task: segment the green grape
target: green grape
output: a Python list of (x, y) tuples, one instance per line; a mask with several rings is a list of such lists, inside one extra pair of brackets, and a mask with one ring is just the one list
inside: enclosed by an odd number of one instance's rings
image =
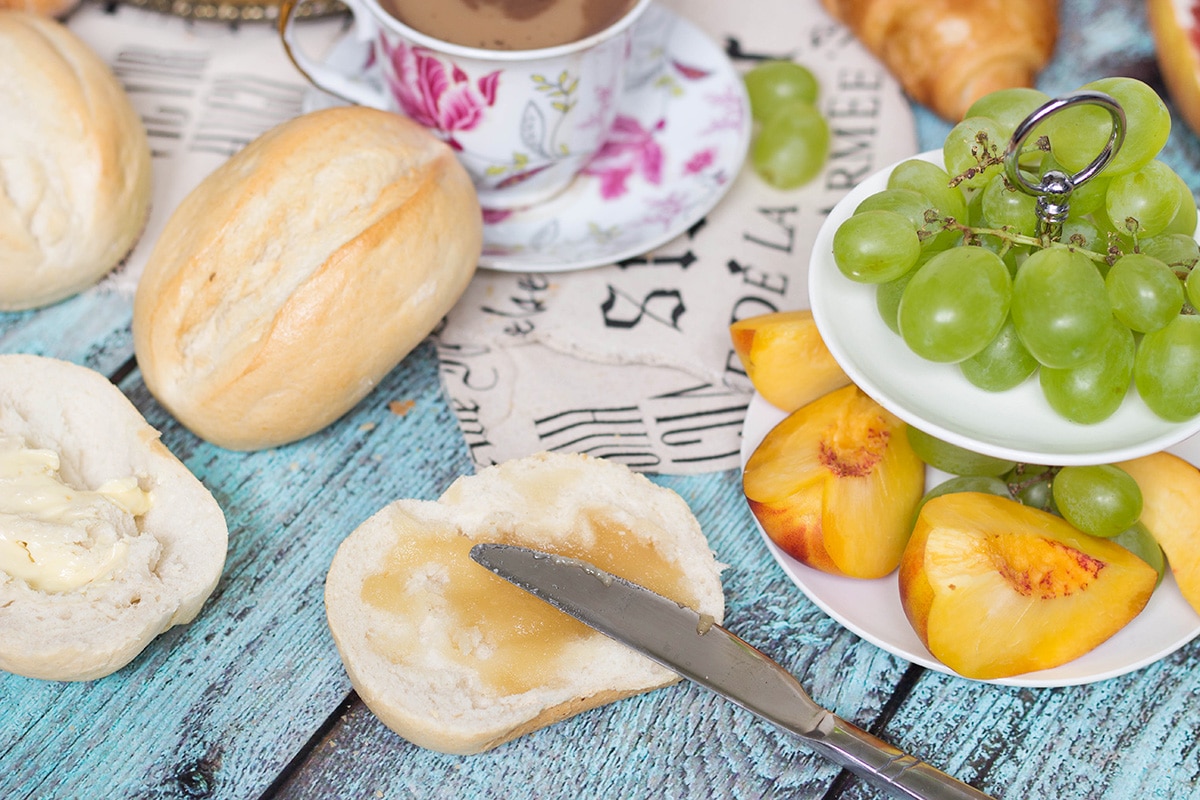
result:
[(780, 106), (762, 125), (752, 146), (751, 162), (756, 172), (771, 186), (782, 189), (795, 188), (810, 181), (819, 174), (827, 159), (830, 137), (829, 125), (815, 106), (798, 100)]
[[(1166, 143), (1171, 127), (1170, 115), (1165, 105), (1152, 88), (1137, 79), (1118, 77), (1098, 80), (1084, 85), (1081, 89), (1101, 91), (1112, 96), (1124, 109), (1126, 117), (1126, 134), (1123, 144), (1105, 169), (1105, 175), (1116, 176), (1136, 171), (1152, 161)], [(1041, 126), (1049, 138), (1054, 156), (1071, 173), (1077, 172), (1091, 163), (1103, 150), (1109, 139), (1112, 128), (1112, 118), (1108, 111), (1098, 106), (1087, 104), (1066, 109), (1052, 116)]]
[(1051, 100), (1050, 96), (1036, 89), (1025, 87), (1015, 87), (992, 91), (974, 102), (968, 109), (963, 118), (980, 117), (988, 117), (996, 122), (1004, 136), (1004, 147), (1019, 124), (1034, 111)]
[(997, 477), (965, 475), (952, 477), (936, 485), (922, 497), (914, 513), (913, 520), (914, 525), (926, 503), (935, 498), (944, 495), (953, 493), (974, 492), (990, 494), (1012, 499), (1007, 484)]
[(943, 217), (951, 217), (961, 222), (967, 221), (967, 201), (961, 190), (950, 185), (950, 175), (943, 169), (935, 164), (919, 159), (911, 159), (898, 164), (889, 176), (887, 184), (887, 189), (909, 189), (917, 192), (928, 198), (934, 210)]
[(1098, 356), (1078, 366), (1064, 369), (1042, 368), (1038, 375), (1043, 394), (1050, 406), (1061, 416), (1073, 422), (1083, 424), (1094, 424), (1109, 418), (1122, 403), (1130, 389), (1135, 353), (1134, 337), (1130, 329), (1114, 319), (1108, 341)]
[(1055, 504), (1063, 518), (1080, 531), (1096, 536), (1113, 537), (1128, 529), (1138, 521), (1142, 511), (1142, 495), (1137, 483), (1127, 472), (1113, 465), (1064, 466), (1053, 479), (1052, 490)]
[(1178, 274), (1188, 272), (1200, 259), (1200, 246), (1192, 236), (1175, 233), (1165, 233), (1139, 242), (1140, 252), (1161, 261)]
[(1033, 236), (1037, 234), (1038, 216), (1035, 197), (1010, 186), (1003, 175), (995, 175), (987, 184), (981, 194), (981, 209), (984, 216), (993, 227), (1003, 227), (1018, 235)]
[[(1123, 225), (1121, 230), (1116, 230), (1105, 211), (1102, 209), (1091, 216), (1091, 221), (1096, 225), (1100, 239), (1098, 244), (1106, 251), (1111, 251), (1114, 247), (1122, 253), (1135, 252), (1138, 248), (1134, 238), (1125, 230)], [(1102, 274), (1105, 269), (1101, 267)]]
[(964, 119), (952, 128), (944, 141), (943, 154), (946, 170), (950, 175), (962, 178), (962, 186), (969, 188), (982, 188), (994, 176), (1004, 171), (1003, 159), (1009, 138), (997, 122), (987, 117), (974, 117)]
[(1182, 234), (1192, 237), (1197, 232), (1198, 218), (1199, 217), (1195, 197), (1190, 188), (1176, 172), (1175, 176), (1178, 183), (1181, 200), (1179, 209), (1174, 217), (1164, 230), (1164, 233), (1173, 234)]
[(838, 227), (833, 236), (833, 253), (836, 265), (845, 276), (858, 282), (879, 283), (894, 280), (912, 269), (916, 264), (922, 250), (917, 233), (907, 218), (893, 211), (872, 210), (851, 216)]
[(1018, 464), (1015, 469), (1003, 478), (1015, 498), (1025, 505), (1053, 513), (1056, 513), (1052, 492), (1052, 481), (1058, 470), (1050, 466), (1027, 464)]
[(1003, 391), (1013, 388), (1028, 379), (1038, 368), (1038, 363), (1021, 342), (1010, 315), (996, 336), (983, 350), (959, 363), (959, 367), (964, 376), (974, 385), (988, 391)]
[(965, 246), (952, 248), (937, 254), (916, 271), (904, 291), (898, 308), (897, 319), (901, 336), (912, 351), (926, 360), (941, 362), (958, 362), (980, 351), (995, 337), (1007, 317), (1012, 288), (1008, 269), (997, 255), (982, 248)]
[(1131, 253), (1118, 258), (1111, 267), (1105, 279), (1106, 289), (1113, 312), (1117, 319), (1134, 331), (1144, 333), (1162, 328), (1180, 313), (1184, 299), (1183, 284), (1166, 264), (1151, 256), (1139, 253)]
[(757, 121), (765, 121), (779, 107), (796, 100), (815, 106), (819, 93), (819, 84), (813, 73), (802, 65), (786, 60), (770, 60), (762, 63), (747, 72), (744, 77), (753, 119)]
[(1200, 413), (1200, 315), (1179, 315), (1162, 329), (1144, 335), (1138, 347), (1134, 367), (1134, 382), (1139, 394), (1151, 410), (1163, 419), (1176, 422), (1188, 420)]
[(1161, 161), (1153, 161), (1136, 171), (1113, 178), (1106, 193), (1105, 206), (1107, 217), (1116, 230), (1130, 232), (1140, 238), (1154, 236), (1163, 232), (1178, 212), (1181, 198), (1177, 176), (1171, 168)]
[[(1094, 176), (1079, 185), (1074, 187), (1068, 198), (1068, 207), (1069, 217), (1074, 218), (1082, 217), (1092, 213), (1103, 207), (1105, 194), (1111, 178), (1106, 173)], [(1052, 154), (1047, 154), (1041, 165), (1041, 174), (1055, 170), (1071, 175), (1076, 171), (1069, 170), (1058, 162)]]
[(915, 271), (915, 269), (894, 280), (876, 284), (876, 306), (881, 318), (894, 333), (899, 334), (897, 315), (900, 302), (904, 290)]
[(1156, 586), (1162, 581), (1166, 570), (1166, 561), (1163, 551), (1151, 533), (1141, 521), (1135, 523), (1126, 530), (1111, 539), (1112, 541), (1122, 546), (1140, 558), (1156, 570), (1158, 574), (1158, 580)]
[(1196, 277), (1200, 274), (1200, 270), (1193, 267), (1187, 275), (1185, 282), (1185, 288), (1188, 299), (1193, 308), (1200, 309), (1200, 278)]
[(1091, 260), (1079, 253), (1061, 247), (1035, 251), (1022, 265), (1013, 283), (1011, 311), (1018, 335), (1029, 352), (1044, 366), (1063, 368), (1078, 366), (1097, 356), (1107, 339), (1112, 315), (1103, 279)]
[(952, 475), (963, 476), (987, 476), (996, 477), (1006, 474), (1016, 467), (1015, 462), (978, 453), (942, 440), (912, 426), (907, 426), (907, 438), (917, 456), (928, 465)]
[(940, 222), (927, 220), (927, 214), (939, 215), (933, 204), (925, 195), (912, 189), (894, 188), (874, 193), (863, 200), (855, 210), (855, 214), (870, 210), (887, 210), (902, 214), (912, 222), (919, 235), (923, 251), (930, 253), (940, 251), (956, 245), (962, 234), (953, 228), (945, 228)]
[(1064, 244), (1081, 249), (1099, 253), (1105, 252), (1105, 244), (1101, 235), (1095, 224), (1088, 219), (1068, 217), (1064, 224), (1059, 240)]

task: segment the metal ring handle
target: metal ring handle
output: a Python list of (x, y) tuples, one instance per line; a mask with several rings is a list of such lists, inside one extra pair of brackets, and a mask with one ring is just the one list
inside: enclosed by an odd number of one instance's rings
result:
[[(1068, 212), (1068, 198), (1072, 191), (1101, 172), (1122, 146), (1126, 132), (1126, 117), (1123, 109), (1117, 101), (1108, 94), (1096, 91), (1081, 91), (1054, 99), (1037, 108), (1016, 127), (1005, 153), (1005, 170), (1009, 183), (1025, 192), (1038, 198), (1039, 234), (1058, 240)], [(1051, 170), (1044, 174), (1040, 184), (1033, 184), (1020, 170), (1019, 157), (1022, 145), (1036, 127), (1052, 115), (1070, 107), (1084, 104), (1097, 105), (1108, 111), (1112, 119), (1112, 128), (1107, 144), (1092, 162), (1072, 176), (1058, 170)]]

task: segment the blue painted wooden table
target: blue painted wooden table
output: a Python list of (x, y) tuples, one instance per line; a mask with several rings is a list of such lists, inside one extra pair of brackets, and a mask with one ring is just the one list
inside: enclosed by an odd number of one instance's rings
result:
[[(148, 395), (132, 358), (129, 301), (117, 295), (90, 292), (38, 312), (0, 314), (0, 351), (48, 354), (85, 364), (111, 376), (159, 430), (165, 443), (207, 484), (226, 512), (231, 534), (225, 575), (198, 620), (161, 637), (127, 668), (103, 680), (71, 685), (0, 675), (0, 798), (253, 798), (598, 797), (865, 798), (878, 794), (746, 712), (686, 683), (595, 710), (475, 757), (453, 757), (416, 749), (384, 728), (353, 694), (324, 622), (322, 593), (324, 574), (340, 539), (373, 512), (396, 497), (434, 498), (457, 476), (472, 469), (463, 439), (439, 387), (435, 350), (423, 344), (347, 417), (310, 439), (268, 452), (238, 454), (207, 445), (183, 429)], [(656, 476), (690, 502), (726, 570), (727, 623), (798, 675), (819, 703), (999, 798), (1199, 798), (1200, 644), (1188, 645), (1163, 661), (1123, 677), (1089, 685), (1054, 689), (1009, 688), (976, 683), (911, 666), (848, 633), (806, 599), (771, 560), (742, 501), (737, 473), (723, 472), (691, 477)], [(1053, 95), (1109, 74), (1129, 74), (1157, 83), (1152, 44), (1137, 0), (1063, 0), (1060, 50), (1039, 84)], [(1164, 158), (1200, 189), (1200, 141), (1178, 121)], [(917, 109), (922, 149), (939, 146), (948, 125)], [(414, 401), (403, 417), (388, 411), (392, 400)]]

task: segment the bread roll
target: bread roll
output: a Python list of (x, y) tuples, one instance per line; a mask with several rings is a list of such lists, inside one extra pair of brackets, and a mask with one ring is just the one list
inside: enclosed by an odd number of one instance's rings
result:
[(0, 11), (9, 10), (23, 11), (45, 16), (62, 17), (79, 5), (79, 0), (0, 0)]
[(1052, 57), (1058, 34), (1058, 0), (871, 0), (821, 0), (830, 14), (851, 29), (872, 54), (878, 57), (911, 96), (949, 121), (958, 122), (974, 101), (991, 92), (1006, 88), (1032, 86), (1037, 75)]
[(208, 490), (159, 442), (159, 435), (115, 386), (93, 370), (62, 361), (31, 355), (0, 355), (0, 669), (35, 678), (54, 680), (90, 680), (112, 673), (132, 660), (157, 634), (194, 618), (218, 581), (226, 556), (227, 532), (224, 516)]
[(106, 64), (78, 37), (57, 21), (30, 13), (0, 10), (0, 217), (0, 310), (26, 309), (54, 303), (94, 284), (128, 255), (145, 227), (151, 195), (151, 155), (145, 130), (122, 87)]
[(187, 428), (216, 445), (235, 450), (259, 449), (289, 443), (322, 429), (356, 404), (432, 330), (463, 292), (475, 270), (482, 244), (482, 216), (471, 181), (448, 147), (406, 117), (366, 108), (341, 106), (301, 116), (266, 132), (206, 178), (172, 214), (144, 269), (135, 298), (133, 328), (136, 353), (147, 387)]
[(379, 511), (345, 539), (337, 551), (326, 580), (327, 620), (353, 686), (367, 706), (392, 730), (419, 746), (450, 753), (476, 753), (591, 708), (674, 682), (678, 675), (575, 621), (496, 576), (469, 558), (470, 547), (477, 542), (513, 543), (588, 560), (606, 570), (649, 587), (721, 622), (724, 608), (719, 566), (687, 504), (677, 495), (618, 464), (581, 455), (542, 454), (497, 465), (454, 482), (438, 501), (399, 500)]

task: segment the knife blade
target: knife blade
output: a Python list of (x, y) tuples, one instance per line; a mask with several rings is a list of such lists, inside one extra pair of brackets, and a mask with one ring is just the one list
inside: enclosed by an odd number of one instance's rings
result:
[(831, 713), (814, 702), (795, 678), (772, 659), (707, 616), (603, 570), (587, 562), (513, 545), (484, 543), (472, 546), (471, 558), (494, 573), (593, 628), (804, 740), (815, 751), (847, 768), (894, 797), (916, 800), (993, 800), (988, 796)]

